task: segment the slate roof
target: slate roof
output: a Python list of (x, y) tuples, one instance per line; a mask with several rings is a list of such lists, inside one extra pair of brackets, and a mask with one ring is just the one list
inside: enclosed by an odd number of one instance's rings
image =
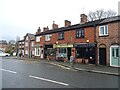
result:
[(92, 21), (84, 23), (72, 25), (67, 27), (63, 27), (52, 30), (53, 29), (43, 32), (40, 33), (35, 35), (36, 36), (44, 35), (54, 33), (65, 31), (74, 30), (75, 29), (88, 27), (93, 26), (99, 25), (112, 22), (120, 21), (120, 16), (116, 16), (114, 17), (104, 18), (104, 19)]
[(35, 38), (34, 34), (28, 33), (27, 33), (29, 38), (31, 39), (29, 40), (34, 40)]
[(0, 40), (0, 44), (7, 44), (7, 41), (5, 40)]
[(113, 22), (120, 21), (120, 14), (119, 16), (111, 17), (105, 19), (100, 22), (100, 24), (112, 23)]

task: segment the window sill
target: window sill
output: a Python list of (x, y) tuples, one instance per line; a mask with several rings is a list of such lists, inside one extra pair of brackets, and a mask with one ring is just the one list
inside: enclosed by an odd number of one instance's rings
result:
[(84, 39), (86, 37), (76, 37), (76, 39)]
[(110, 35), (99, 35), (99, 37), (108, 37)]
[(63, 39), (57, 39), (60, 40), (65, 40)]

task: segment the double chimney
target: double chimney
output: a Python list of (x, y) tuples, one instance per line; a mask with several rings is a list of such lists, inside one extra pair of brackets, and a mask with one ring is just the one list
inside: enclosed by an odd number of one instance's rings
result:
[(43, 32), (44, 32), (49, 30), (48, 26), (43, 28)]
[(64, 26), (66, 27), (71, 25), (71, 21), (65, 20), (65, 25)]
[(37, 34), (41, 33), (41, 30), (39, 26), (36, 33)]
[(81, 14), (80, 17), (80, 23), (83, 23), (87, 22), (87, 15), (83, 14)]
[(58, 27), (58, 25), (54, 23), (56, 22), (54, 21), (53, 20), (52, 29), (57, 29)]

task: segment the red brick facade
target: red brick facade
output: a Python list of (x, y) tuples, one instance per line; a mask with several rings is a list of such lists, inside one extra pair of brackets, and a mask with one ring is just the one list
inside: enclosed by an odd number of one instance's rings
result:
[[(106, 66), (107, 64), (109, 67), (110, 63), (110, 49), (111, 45), (120, 45), (120, 32), (119, 34), (120, 30), (119, 28), (120, 24), (120, 21), (119, 23), (117, 22), (111, 22), (113, 23), (108, 23), (103, 25), (108, 25), (108, 35), (106, 36), (99, 36), (99, 26), (97, 26), (96, 30), (96, 34), (97, 48), (97, 56), (98, 62), (96, 63), (100, 64), (100, 62), (99, 57), (100, 59), (99, 52), (99, 48), (106, 48), (106, 60), (105, 58), (106, 62)], [(100, 26), (102, 26), (101, 24)]]

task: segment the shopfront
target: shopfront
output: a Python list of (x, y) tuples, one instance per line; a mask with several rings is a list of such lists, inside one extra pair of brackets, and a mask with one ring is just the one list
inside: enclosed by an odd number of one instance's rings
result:
[(62, 61), (66, 60), (70, 60), (71, 52), (73, 45), (71, 44), (60, 44), (62, 45), (57, 45), (56, 48), (56, 56), (58, 60), (64, 60)]
[(95, 51), (96, 47), (96, 44), (94, 43), (90, 44), (86, 43), (82, 44), (74, 44), (75, 52), (76, 50), (75, 55), (76, 60), (77, 59), (81, 59), (82, 60), (87, 59), (89, 63), (94, 64), (95, 64), (95, 58), (96, 52), (95, 54), (96, 49)]
[(47, 44), (45, 45), (44, 46), (44, 58), (47, 59), (48, 58), (53, 60), (54, 58), (55, 60), (56, 49), (52, 47), (54, 46), (51, 44)]

